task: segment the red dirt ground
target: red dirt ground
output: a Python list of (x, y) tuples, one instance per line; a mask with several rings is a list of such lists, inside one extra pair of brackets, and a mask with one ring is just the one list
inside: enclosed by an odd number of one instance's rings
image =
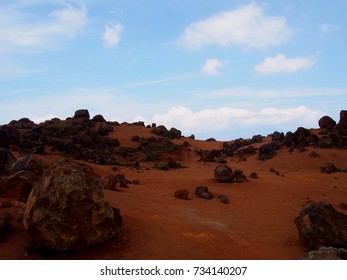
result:
[[(209, 142), (184, 138), (173, 141), (181, 145), (185, 140), (191, 144), (184, 152), (172, 156), (187, 168), (165, 171), (155, 169), (152, 162), (140, 163), (140, 170), (129, 167), (119, 167), (119, 171), (113, 171), (111, 166), (100, 166), (91, 164), (97, 173), (103, 177), (109, 174), (123, 173), (128, 180), (140, 180), (140, 185), (130, 184), (128, 189), (120, 189), (116, 191), (106, 191), (106, 196), (111, 206), (120, 208), (124, 218), (124, 228), (117, 238), (81, 251), (57, 254), (47, 258), (70, 259), (158, 259), (162, 260), (189, 259), (254, 259), (277, 260), (298, 259), (305, 253), (299, 242), (298, 234), (294, 221), (304, 206), (311, 201), (328, 201), (339, 211), (347, 214), (339, 205), (347, 202), (347, 173), (324, 174), (320, 172), (320, 167), (331, 161), (339, 168), (347, 168), (347, 150), (309, 148), (304, 153), (297, 150), (290, 152), (284, 146), (274, 158), (266, 161), (259, 161), (256, 155), (247, 157), (247, 162), (227, 157), (227, 164), (233, 169), (241, 169), (248, 178), (247, 182), (239, 184), (219, 183), (214, 179), (214, 169), (219, 163), (203, 163), (193, 150), (198, 149), (222, 149), (222, 142)], [(27, 254), (25, 250), (30, 238), (24, 230), (20, 220), (12, 219), (14, 230), (13, 235), (0, 244), (0, 259), (38, 259), (45, 258), (37, 254)], [(153, 136), (148, 128), (138, 126), (121, 125), (115, 128), (111, 135), (119, 140), (122, 146), (133, 147), (139, 145), (129, 139), (134, 135), (145, 137)], [(223, 204), (216, 198), (209, 200), (198, 199), (194, 194), (195, 188), (200, 185), (206, 185), (215, 197), (223, 193), (230, 201), (230, 204)], [(175, 198), (173, 194), (177, 189), (187, 189), (190, 193), (190, 200), (182, 200)], [(0, 209), (0, 215), (10, 211), (13, 217), (19, 217), (23, 204), (9, 208)], [(48, 164), (61, 158), (58, 154), (38, 157)], [(309, 156), (311, 150), (316, 152), (321, 156), (315, 159)], [(257, 172), (259, 179), (253, 179), (248, 177), (253, 172)], [(279, 176), (268, 170), (272, 167), (281, 174)], [(0, 198), (4, 202), (7, 198)]]

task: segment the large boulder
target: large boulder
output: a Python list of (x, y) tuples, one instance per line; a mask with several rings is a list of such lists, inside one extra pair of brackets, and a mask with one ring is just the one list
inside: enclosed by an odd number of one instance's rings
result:
[(317, 249), (323, 246), (341, 248), (347, 249), (347, 215), (336, 211), (331, 204), (324, 202), (315, 202), (306, 206), (295, 220), (296, 225), (298, 230), (301, 243), (308, 248)]
[(78, 118), (87, 119), (89, 120), (90, 116), (89, 111), (86, 109), (80, 109), (76, 111), (75, 110), (74, 118)]
[(217, 166), (214, 171), (214, 176), (217, 181), (222, 182), (229, 182), (233, 180), (234, 174), (231, 168), (228, 166), (224, 164)]
[(25, 209), (23, 221), (25, 227), (32, 236), (33, 244), (38, 247), (42, 247), (55, 250), (81, 249), (91, 245), (99, 243), (115, 236), (120, 230), (122, 226), (122, 217), (118, 209), (112, 208), (107, 202), (104, 195), (104, 190), (100, 184), (99, 177), (91, 167), (73, 162), (67, 159), (64, 159), (50, 166), (45, 172), (41, 180), (33, 189), (28, 199)]
[(324, 116), (320, 119), (319, 119), (318, 123), (320, 128), (323, 129), (331, 130), (335, 127), (336, 123), (336, 121), (334, 121), (331, 117), (327, 116)]

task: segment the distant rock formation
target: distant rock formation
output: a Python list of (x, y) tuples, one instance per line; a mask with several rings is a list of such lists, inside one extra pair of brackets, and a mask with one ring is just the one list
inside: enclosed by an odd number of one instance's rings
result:
[(86, 109), (80, 109), (76, 111), (75, 110), (74, 118), (80, 118), (89, 120), (90, 119), (90, 115), (88, 110)]
[(314, 202), (306, 206), (295, 220), (296, 225), (299, 233), (300, 242), (306, 247), (314, 249), (317, 249), (323, 246), (347, 249), (347, 215), (336, 211), (334, 207), (330, 204), (325, 202)]
[(35, 246), (62, 251), (72, 249), (81, 249), (104, 241), (115, 236), (120, 230), (122, 226), (122, 217), (118, 209), (111, 208), (105, 198), (103, 189), (100, 183), (98, 175), (89, 166), (78, 164), (67, 159), (63, 159), (47, 169), (41, 181), (33, 189), (28, 199), (25, 209), (23, 221), (25, 227), (32, 236)]
[(321, 129), (332, 130), (336, 125), (336, 121), (335, 121), (329, 116), (323, 116), (320, 120), (319, 118), (318, 124)]

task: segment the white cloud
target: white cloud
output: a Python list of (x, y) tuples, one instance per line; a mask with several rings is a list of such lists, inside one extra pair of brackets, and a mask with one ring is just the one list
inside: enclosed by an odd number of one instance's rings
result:
[(116, 47), (119, 43), (121, 39), (121, 34), (124, 28), (122, 24), (110, 24), (105, 27), (105, 31), (102, 38), (103, 40), (104, 46), (109, 48)]
[(269, 108), (265, 108), (258, 110), (253, 110), (230, 108), (225, 107), (214, 109), (206, 109), (196, 112), (194, 112), (188, 108), (181, 106), (170, 109), (167, 113), (154, 115), (151, 121), (164, 124), (170, 127), (176, 127), (180, 129), (185, 133), (214, 132), (228, 129), (231, 130), (243, 129), (255, 127), (270, 127), (286, 125), (301, 126), (316, 124), (318, 119), (322, 116), (322, 112), (311, 110), (303, 106), (283, 109)]
[(198, 21), (191, 24), (184, 30), (184, 34), (179, 38), (178, 43), (189, 49), (199, 49), (207, 45), (217, 45), (222, 47), (226, 47), (231, 45), (244, 46), (248, 48), (259, 49), (265, 49), (271, 46), (276, 46), (285, 43), (290, 37), (292, 32), (287, 23), (285, 18), (277, 16), (269, 16), (265, 14), (262, 8), (255, 3), (252, 3), (245, 6), (240, 7), (234, 10), (223, 12), (212, 16), (204, 20)]
[(202, 72), (203, 72), (207, 75), (211, 76), (215, 76), (222, 75), (217, 69), (223, 66), (227, 63), (226, 61), (222, 61), (218, 59), (207, 59), (205, 63), (202, 68)]
[(40, 50), (48, 48), (56, 48), (60, 46), (64, 40), (73, 38), (88, 22), (87, 11), (85, 7), (78, 8), (69, 4), (63, 6), (61, 9), (55, 10), (48, 14), (47, 17), (42, 16), (39, 18), (35, 18), (35, 15), (22, 12), (20, 9), (11, 7), (0, 8), (0, 52), (9, 52), (17, 50), (21, 50), (27, 52)]
[(279, 54), (274, 57), (269, 57), (265, 58), (262, 62), (255, 67), (255, 71), (260, 74), (282, 73), (292, 73), (302, 69), (307, 69), (314, 65), (316, 61), (311, 57), (297, 57), (287, 58), (284, 54)]
[(324, 33), (326, 33), (338, 30), (339, 29), (341, 28), (338, 25), (329, 23), (324, 23), (326, 24), (322, 24), (318, 26), (319, 30)]

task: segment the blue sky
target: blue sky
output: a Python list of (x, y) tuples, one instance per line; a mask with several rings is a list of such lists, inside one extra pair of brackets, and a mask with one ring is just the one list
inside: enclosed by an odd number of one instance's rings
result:
[(0, 15), (0, 123), (5, 124), (12, 120), (27, 117), (37, 122), (57, 116), (63, 119), (72, 115), (77, 108), (88, 108), (91, 115), (102, 113), (106, 119), (129, 122), (143, 120), (149, 124), (153, 122), (180, 129), (186, 135), (194, 134), (199, 138), (213, 137), (224, 140), (242, 137), (247, 138), (259, 133), (265, 135), (276, 130), (287, 132), (295, 130), (298, 126), (317, 127), (317, 120), (326, 113), (338, 121), (339, 111), (346, 108), (347, 84), (346, 73), (347, 57), (345, 49), (347, 44), (347, 0), (329, 2), (316, 0), (298, 1), (174, 0), (169, 1), (149, 0), (1, 0)]

